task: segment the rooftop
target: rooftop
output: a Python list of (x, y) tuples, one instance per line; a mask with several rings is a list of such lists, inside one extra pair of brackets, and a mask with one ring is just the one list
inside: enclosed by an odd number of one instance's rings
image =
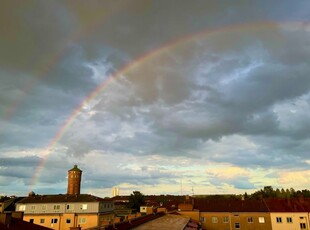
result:
[(152, 220), (141, 225), (132, 229), (137, 230), (156, 230), (161, 229), (178, 230), (183, 229), (188, 223), (190, 219), (189, 217), (186, 217), (178, 215), (172, 215), (168, 214), (154, 220)]
[(82, 170), (81, 170), (76, 166), (78, 165), (73, 165), (75, 166), (71, 169), (67, 171), (77, 171), (82, 172)]
[(299, 198), (301, 199), (296, 198), (284, 199), (277, 198), (274, 198), (270, 199), (266, 199), (266, 203), (271, 213), (272, 212), (310, 212), (310, 198)]
[(105, 199), (91, 195), (87, 194), (77, 194), (73, 195), (65, 194), (59, 194), (57, 195), (37, 195), (29, 196), (20, 200), (20, 201), (16, 203), (61, 203), (66, 202), (64, 203), (73, 202), (107, 202), (112, 200), (110, 199)]
[(198, 209), (202, 212), (268, 212), (268, 208), (264, 200), (251, 200), (245, 199), (247, 200), (229, 199), (215, 199), (195, 198), (194, 201), (194, 209)]

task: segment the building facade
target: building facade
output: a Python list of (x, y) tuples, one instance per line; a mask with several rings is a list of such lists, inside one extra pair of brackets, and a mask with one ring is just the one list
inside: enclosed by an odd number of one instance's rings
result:
[(203, 229), (214, 230), (284, 230), (310, 230), (309, 226), (310, 208), (310, 198), (288, 199), (275, 199), (275, 198), (255, 200), (245, 199), (247, 200), (229, 199), (213, 199), (204, 198), (200, 199), (193, 199), (193, 207), (191, 208), (189, 204), (180, 204), (178, 212), (182, 215), (187, 216), (195, 220), (200, 220)]
[(299, 199), (293, 198), (295, 199), (266, 199), (266, 203), (270, 211), (271, 221), (272, 225), (272, 229), (277, 230), (310, 230), (309, 223), (310, 199), (299, 198)]
[(114, 205), (113, 201), (86, 194), (72, 195), (64, 194), (66, 195), (32, 195), (23, 199), (16, 204), (16, 211), (20, 211), (24, 212), (24, 220), (30, 222), (57, 230), (68, 230), (72, 227), (82, 226), (82, 228), (87, 228), (100, 226), (108, 220), (114, 220)]

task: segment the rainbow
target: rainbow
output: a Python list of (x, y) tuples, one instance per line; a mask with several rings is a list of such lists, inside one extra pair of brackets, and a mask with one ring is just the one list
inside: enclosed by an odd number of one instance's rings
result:
[(74, 110), (63, 124), (56, 134), (51, 140), (46, 148), (42, 152), (42, 158), (35, 170), (31, 182), (31, 186), (35, 186), (35, 185), (44, 166), (50, 153), (51, 153), (53, 148), (66, 132), (67, 128), (68, 129), (85, 106), (91, 102), (101, 92), (108, 87), (110, 83), (114, 81), (121, 76), (125, 75), (134, 69), (142, 65), (147, 61), (151, 60), (154, 58), (158, 57), (167, 51), (175, 49), (178, 47), (187, 45), (192, 41), (198, 39), (205, 39), (211, 36), (218, 36), (226, 33), (246, 31), (248, 30), (253, 31), (262, 31), (268, 29), (276, 28), (280, 25), (285, 27), (289, 26), (291, 28), (300, 28), (304, 25), (298, 22), (296, 23), (280, 23), (280, 24), (273, 22), (258, 22), (260, 23), (241, 24), (235, 25), (209, 30), (203, 31), (180, 38), (172, 41), (156, 49), (150, 51), (123, 66), (121, 69), (109, 76), (88, 95)]

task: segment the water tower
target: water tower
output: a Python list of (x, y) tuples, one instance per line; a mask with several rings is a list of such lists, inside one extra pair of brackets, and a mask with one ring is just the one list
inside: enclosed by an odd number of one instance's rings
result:
[(76, 166), (78, 165), (74, 165), (74, 166), (72, 169), (68, 170), (68, 181), (67, 194), (70, 195), (76, 195), (80, 194), (81, 180), (82, 174), (82, 170), (81, 170)]

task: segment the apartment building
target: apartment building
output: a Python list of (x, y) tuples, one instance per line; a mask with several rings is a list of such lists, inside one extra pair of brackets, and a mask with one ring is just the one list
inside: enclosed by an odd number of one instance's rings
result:
[(113, 201), (86, 194), (82, 194), (70, 195), (66, 194), (54, 195), (38, 195), (30, 194), (29, 196), (23, 199), (16, 204), (16, 211), (20, 211), (24, 212), (24, 220), (26, 221), (57, 230), (68, 230), (72, 227), (82, 226), (82, 228), (87, 228), (99, 226), (106, 221), (114, 219), (114, 205)]
[(218, 199), (200, 198), (196, 198), (190, 201), (190, 203), (179, 204), (178, 209), (180, 214), (201, 222), (203, 229), (214, 230), (270, 230), (310, 230), (309, 226), (310, 206), (310, 198), (301, 198), (279, 199), (275, 198), (254, 200), (248, 199), (243, 200), (237, 199), (228, 199), (222, 198)]
[(199, 220), (203, 229), (214, 230), (272, 230), (271, 221), (267, 206), (265, 205), (264, 201), (260, 200), (248, 200), (226, 199), (211, 199), (197, 198), (190, 201), (194, 204), (180, 204), (178, 212), (182, 215), (188, 216), (195, 220)]
[(310, 230), (309, 223), (310, 199), (301, 198), (295, 199), (267, 199), (266, 201), (270, 214), (272, 226), (273, 230)]
[(82, 171), (75, 164), (72, 169), (68, 170), (68, 179), (67, 194), (49, 195), (37, 195), (33, 192), (30, 192), (28, 197), (22, 199), (16, 203), (16, 211), (24, 212), (24, 220), (36, 224), (58, 230), (68, 230), (73, 227), (82, 227), (82, 229), (100, 226), (114, 219), (114, 202), (110, 199), (105, 199), (87, 194), (80, 194)]

